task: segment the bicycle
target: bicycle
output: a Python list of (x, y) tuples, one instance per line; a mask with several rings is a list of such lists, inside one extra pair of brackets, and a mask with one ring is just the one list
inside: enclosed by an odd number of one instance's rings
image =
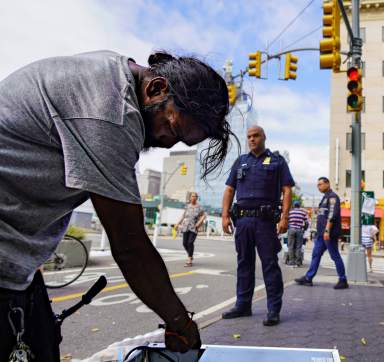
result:
[(88, 263), (88, 258), (89, 258), (87, 249), (84, 243), (80, 239), (66, 234), (52, 255), (43, 265), (45, 284), (47, 288), (55, 289), (67, 286), (76, 281), (83, 273)]

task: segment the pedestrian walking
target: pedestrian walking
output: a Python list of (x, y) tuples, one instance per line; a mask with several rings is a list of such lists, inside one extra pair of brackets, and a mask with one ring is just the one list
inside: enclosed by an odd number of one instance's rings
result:
[(302, 252), (302, 248), (304, 240), (304, 232), (309, 224), (307, 211), (303, 208), (301, 208), (301, 203), (298, 199), (293, 202), (293, 209), (289, 210), (288, 223), (288, 265), (293, 266), (302, 266), (303, 259)]
[[(236, 228), (235, 237), (235, 242), (237, 254), (237, 272), (236, 305), (221, 316), (226, 319), (252, 315), (251, 307), (255, 284), (255, 247), (261, 260), (263, 274), (267, 295), (267, 317), (262, 323), (266, 326), (272, 326), (280, 323), (280, 311), (282, 306), (283, 286), (282, 274), (278, 262), (278, 254), (281, 249), (281, 244), (277, 235), (286, 232), (288, 227), (288, 215), (291, 204), (293, 180), (286, 162), (283, 157), (265, 148), (266, 135), (261, 127), (256, 126), (248, 129), (247, 136), (250, 152), (239, 157), (232, 167), (230, 174), (226, 183), (227, 187), (224, 192), (222, 217), (223, 229), (226, 233), (232, 233), (233, 229), (230, 214), (231, 205), (236, 192), (237, 203), (233, 207), (232, 217)], [(280, 207), (281, 193), (283, 194), (282, 213)]]
[(317, 217), (317, 234), (314, 245), (310, 267), (306, 274), (302, 277), (294, 280), (300, 285), (310, 286), (314, 285), (312, 281), (318, 270), (323, 253), (327, 250), (335, 264), (339, 280), (333, 289), (344, 289), (348, 288), (348, 284), (345, 272), (344, 264), (338, 249), (338, 240), (341, 233), (341, 215), (340, 200), (337, 194), (331, 189), (329, 180), (325, 177), (320, 177), (318, 180), (317, 186), (320, 192), (324, 194), (324, 195), (319, 205), (319, 209)]
[(378, 241), (377, 240), (377, 235), (379, 231), (379, 229), (374, 225), (362, 225), (362, 244), (365, 248), (369, 266), (369, 272), (373, 272), (372, 264), (373, 264), (372, 250), (374, 242)]
[(203, 178), (222, 164), (228, 151), (229, 138), (232, 133), (226, 117), (229, 108), (228, 93), (225, 81), (208, 65), (193, 57), (175, 57), (166, 53), (153, 53), (148, 60), (148, 67), (140, 66), (132, 59), (110, 51), (99, 51), (72, 56), (55, 57), (35, 62), (20, 69), (0, 82), (0, 361), (7, 361), (16, 340), (8, 319), (8, 313), (22, 309), (26, 323), (22, 340), (31, 348), (37, 362), (57, 362), (60, 358), (52, 311), (41, 274), (35, 270), (49, 258), (65, 232), (73, 210), (90, 198), (108, 236), (113, 256), (129, 285), (139, 298), (166, 322), (165, 343), (171, 350), (184, 352), (191, 348), (198, 349), (201, 343), (197, 326), (173, 289), (165, 264), (145, 232), (141, 202), (135, 171), (140, 152), (151, 147), (169, 148), (181, 141), (188, 145), (194, 145), (208, 138), (212, 140), (203, 159)]
[(181, 219), (176, 225), (176, 229), (181, 230), (183, 237), (183, 246), (187, 253), (188, 259), (184, 267), (192, 267), (193, 263), (194, 244), (197, 236), (199, 227), (202, 225), (205, 220), (206, 216), (204, 209), (198, 202), (198, 195), (195, 191), (190, 194), (190, 202), (188, 203)]

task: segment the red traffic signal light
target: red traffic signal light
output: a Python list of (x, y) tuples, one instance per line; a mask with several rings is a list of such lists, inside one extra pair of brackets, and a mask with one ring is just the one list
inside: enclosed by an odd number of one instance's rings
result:
[(348, 83), (347, 87), (349, 91), (347, 101), (347, 107), (348, 111), (353, 112), (360, 112), (362, 109), (362, 102), (363, 104), (362, 95), (362, 70), (356, 67), (352, 67), (347, 70)]

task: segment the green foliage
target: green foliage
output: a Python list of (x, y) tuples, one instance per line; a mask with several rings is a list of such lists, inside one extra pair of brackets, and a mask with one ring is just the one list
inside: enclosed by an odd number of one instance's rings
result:
[(85, 234), (86, 234), (84, 229), (73, 225), (70, 225), (66, 232), (66, 234), (77, 238), (81, 240), (82, 240), (85, 238)]
[(292, 202), (296, 201), (300, 201), (303, 206), (303, 196), (300, 192), (300, 187), (297, 186), (293, 189), (292, 194)]

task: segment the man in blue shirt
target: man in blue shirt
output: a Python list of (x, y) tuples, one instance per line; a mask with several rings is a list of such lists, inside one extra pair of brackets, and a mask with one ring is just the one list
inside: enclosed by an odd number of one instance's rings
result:
[[(282, 304), (283, 286), (282, 276), (277, 255), (281, 248), (277, 233), (285, 233), (288, 226), (288, 216), (292, 195), (291, 187), (295, 185), (286, 162), (283, 157), (265, 148), (266, 137), (263, 128), (255, 126), (248, 129), (247, 135), (250, 152), (239, 157), (232, 167), (231, 172), (226, 183), (226, 187), (223, 198), (222, 222), (224, 231), (231, 234), (233, 230), (230, 214), (230, 209), (236, 192), (237, 202), (234, 206), (237, 211), (237, 218), (234, 222), (236, 227), (235, 239), (237, 255), (237, 299), (235, 307), (224, 313), (222, 317), (226, 319), (252, 315), (251, 306), (255, 283), (255, 246), (261, 260), (264, 280), (266, 285), (268, 313), (263, 325), (272, 326), (280, 323), (280, 312)], [(281, 194), (283, 194), (282, 211), (280, 215), (280, 206)]]
[(324, 177), (319, 177), (317, 186), (320, 192), (324, 194), (319, 206), (317, 221), (317, 234), (312, 255), (311, 265), (306, 275), (294, 280), (300, 285), (313, 286), (312, 280), (317, 272), (323, 253), (327, 250), (335, 263), (337, 272), (339, 279), (338, 283), (334, 287), (334, 289), (344, 289), (348, 288), (348, 284), (343, 261), (338, 250), (338, 238), (341, 233), (341, 217), (340, 200), (337, 194), (331, 190), (328, 178)]

